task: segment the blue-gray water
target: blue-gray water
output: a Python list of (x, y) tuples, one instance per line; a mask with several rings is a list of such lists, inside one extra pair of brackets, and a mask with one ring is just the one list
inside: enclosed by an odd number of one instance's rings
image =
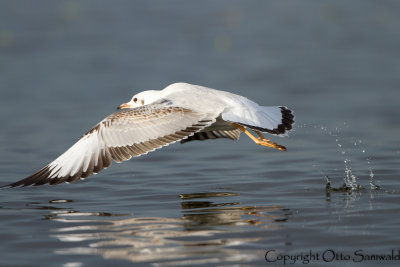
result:
[[(165, 266), (193, 265), (200, 266), (266, 266), (265, 254), (269, 249), (280, 255), (298, 255), (310, 252), (321, 254), (330, 249), (359, 260), (353, 253), (359, 249), (365, 254), (389, 254), (400, 249), (400, 184), (399, 180), (400, 146), (400, 74), (400, 5), (398, 1), (35, 1), (0, 1), (0, 184), (7, 184), (33, 173), (58, 156), (90, 128), (137, 92), (149, 89), (161, 89), (172, 82), (183, 81), (229, 91), (246, 96), (264, 105), (286, 105), (295, 111), (296, 125), (288, 138), (272, 138), (289, 149), (285, 152), (259, 147), (243, 134), (240, 141), (218, 140), (174, 145), (112, 167), (82, 182), (68, 184), (0, 190), (0, 266)], [(329, 265), (400, 264), (399, 260), (354, 262), (350, 260), (334, 261)], [(325, 189), (327, 176), (331, 178), (331, 187), (339, 188), (346, 179), (361, 189), (345, 192)], [(380, 189), (370, 189), (371, 174)], [(320, 259), (312, 262), (321, 265), (326, 263)]]

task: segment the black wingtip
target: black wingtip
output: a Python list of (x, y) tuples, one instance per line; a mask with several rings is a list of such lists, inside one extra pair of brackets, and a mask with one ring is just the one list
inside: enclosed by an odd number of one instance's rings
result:
[(0, 190), (5, 189), (12, 188), (11, 184), (7, 184), (9, 185), (0, 186)]
[(0, 185), (0, 190), (3, 189), (7, 189), (21, 187), (25, 187), (29, 185), (25, 185), (21, 183), (20, 182), (20, 181), (17, 182), (13, 183), (1, 186)]
[(1, 187), (2, 188), (7, 188), (24, 187), (34, 185), (39, 185), (42, 180), (44, 175), (48, 175), (50, 171), (50, 170), (49, 166), (46, 166), (32, 175), (20, 180), (15, 182)]

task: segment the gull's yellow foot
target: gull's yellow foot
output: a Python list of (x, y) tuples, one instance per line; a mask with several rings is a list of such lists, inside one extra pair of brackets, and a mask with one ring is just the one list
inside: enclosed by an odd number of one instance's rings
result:
[(269, 140), (264, 138), (259, 138), (254, 142), (257, 144), (263, 146), (274, 148), (279, 150), (284, 151), (286, 150), (286, 147), (283, 146)]
[(268, 147), (275, 148), (282, 151), (285, 151), (286, 149), (285, 147), (269, 140), (270, 139), (266, 139), (259, 131), (253, 131), (261, 138), (257, 138), (250, 133), (246, 128), (236, 123), (231, 124), (249, 136), (256, 144)]
[(263, 136), (261, 132), (257, 131), (254, 132), (259, 136), (258, 140), (262, 143), (257, 143), (256, 141), (257, 144), (269, 147), (272, 147), (278, 149), (282, 151), (285, 151), (286, 149), (287, 148), (283, 146), (271, 141)]

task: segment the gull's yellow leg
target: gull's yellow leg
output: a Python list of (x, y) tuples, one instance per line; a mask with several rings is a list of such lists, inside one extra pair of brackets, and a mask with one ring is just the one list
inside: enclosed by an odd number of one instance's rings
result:
[(283, 146), (271, 141), (263, 136), (262, 133), (256, 130), (253, 131), (260, 137), (260, 139), (264, 141), (272, 144), (276, 146), (275, 148), (279, 149), (280, 150), (285, 151), (286, 149), (287, 148)]
[(285, 147), (273, 142), (268, 139), (265, 138), (260, 132), (256, 131), (254, 132), (261, 138), (257, 138), (250, 133), (246, 128), (236, 123), (231, 124), (249, 136), (256, 144), (268, 147), (270, 147), (275, 148), (284, 151), (287, 149)]

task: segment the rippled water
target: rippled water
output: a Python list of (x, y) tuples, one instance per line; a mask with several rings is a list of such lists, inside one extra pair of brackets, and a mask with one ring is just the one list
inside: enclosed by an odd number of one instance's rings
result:
[[(395, 260), (353, 262), (354, 252), (361, 249), (363, 254), (389, 254), (399, 250), (400, 150), (399, 71), (400, 23), (398, 2), (346, 1), (269, 2), (205, 1), (201, 3), (116, 1), (112, 2), (82, 1), (25, 1), (23, 6), (12, 1), (0, 2), (0, 176), (2, 185), (13, 182), (36, 171), (59, 155), (93, 125), (114, 111), (117, 106), (141, 90), (162, 88), (171, 82), (184, 81), (225, 90), (244, 95), (264, 105), (286, 105), (295, 111), (296, 125), (289, 137), (272, 139), (289, 148), (284, 152), (258, 147), (244, 135), (240, 141), (220, 140), (173, 145), (122, 164), (117, 164), (89, 179), (67, 185), (32, 187), (0, 190), (0, 266), (6, 266), (149, 266), (242, 266), (267, 265), (265, 253), (274, 259), (282, 255), (296, 255), (334, 251), (338, 254), (351, 255), (351, 259), (335, 260), (329, 265), (400, 264)], [(312, 262), (321, 265), (327, 262), (329, 254), (325, 259)]]

